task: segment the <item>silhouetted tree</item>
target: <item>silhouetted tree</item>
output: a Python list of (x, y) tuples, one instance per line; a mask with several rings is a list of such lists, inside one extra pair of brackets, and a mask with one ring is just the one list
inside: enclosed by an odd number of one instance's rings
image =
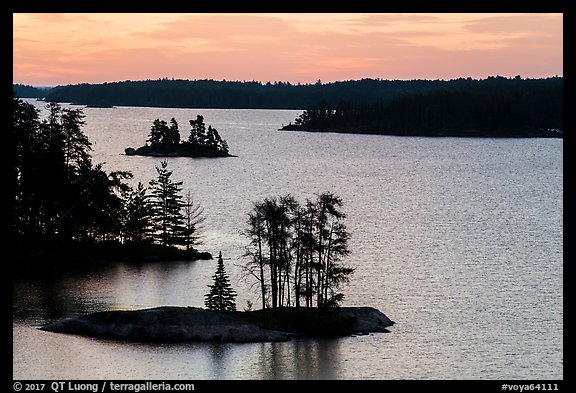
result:
[(250, 259), (243, 268), (246, 275), (255, 278), (260, 284), (263, 308), (266, 307), (266, 300), (270, 300), (272, 308), (294, 305), (300, 306), (300, 298), (304, 297), (306, 306), (310, 307), (315, 303), (317, 307), (336, 306), (345, 296), (337, 290), (343, 283), (347, 283), (355, 270), (343, 264), (343, 259), (349, 255), (348, 242), (350, 236), (343, 222), (345, 215), (339, 209), (342, 205), (342, 199), (331, 193), (322, 193), (313, 201), (307, 200), (304, 206), (300, 205), (292, 195), (276, 198), (268, 198), (256, 204), (248, 216), (248, 229), (242, 233), (250, 240), (244, 255)]
[(269, 263), (269, 259), (265, 255), (266, 230), (265, 223), (265, 216), (255, 203), (254, 209), (248, 213), (248, 229), (242, 232), (250, 241), (243, 256), (249, 258), (248, 263), (243, 268), (246, 274), (256, 279), (260, 287), (262, 306), (263, 311), (266, 307), (266, 303), (268, 292), (268, 287), (265, 274), (266, 267)]
[(151, 207), (148, 201), (147, 190), (141, 182), (138, 182), (137, 187), (129, 193), (126, 203), (126, 209), (124, 231), (125, 240), (131, 242), (140, 243), (145, 241), (152, 240), (150, 236), (151, 234), (152, 216)]
[(226, 274), (223, 259), (220, 251), (218, 258), (216, 271), (212, 278), (213, 278), (213, 284), (209, 286), (210, 290), (208, 294), (205, 295), (205, 305), (207, 309), (222, 311), (236, 311), (235, 298), (237, 294), (232, 288), (230, 284), (228, 275)]
[(53, 102), (47, 104), (48, 113), (45, 119), (39, 121), (39, 112), (30, 105), (15, 98), (13, 110), (15, 151), (15, 159), (14, 228), (18, 242), (24, 247), (42, 247), (55, 244), (54, 240), (65, 242), (78, 240), (91, 241), (117, 239), (121, 235), (124, 197), (129, 187), (123, 182), (132, 176), (131, 172), (118, 171), (107, 173), (103, 171), (101, 164), (93, 165), (90, 157), (91, 144), (82, 131), (84, 115), (81, 110), (64, 108)]
[(194, 120), (189, 120), (189, 125), (190, 123), (191, 129), (190, 134), (188, 138), (189, 142), (193, 144), (199, 144), (203, 145), (205, 143), (206, 135), (206, 127), (204, 123), (204, 117), (201, 115), (197, 115), (197, 118)]
[(228, 144), (226, 140), (220, 138), (220, 144), (218, 148), (221, 151), (228, 154), (229, 152), (229, 148)]
[(170, 125), (167, 132), (164, 143), (170, 145), (178, 145), (180, 142), (180, 134), (177, 121), (176, 122), (175, 118), (171, 118)]
[[(266, 258), (256, 264), (261, 265), (267, 263), (268, 269), (271, 306), (274, 308), (289, 304), (290, 300), (289, 291), (289, 278), (291, 266), (290, 244), (292, 223), (291, 211), (292, 207), (296, 202), (292, 196), (288, 195), (280, 198), (267, 198), (261, 203), (255, 203), (256, 216), (263, 220), (264, 231), (263, 244), (266, 245)], [(254, 230), (250, 230), (249, 233), (254, 233)]]
[(215, 129), (210, 125), (209, 125), (207, 130), (205, 142), (205, 145), (215, 148), (217, 148), (217, 142), (216, 138)]
[(305, 206), (300, 206), (295, 210), (294, 221), (294, 236), (292, 242), (292, 247), (294, 255), (294, 297), (296, 307), (300, 307), (300, 299), (304, 298), (306, 307), (311, 307), (313, 303), (314, 285), (314, 281), (312, 273), (312, 263), (314, 259), (314, 252), (316, 248), (316, 242), (314, 234), (314, 222), (316, 214), (316, 208), (314, 203), (307, 199)]
[(323, 193), (318, 196), (315, 209), (316, 215), (315, 226), (316, 224), (316, 244), (317, 260), (315, 266), (317, 272), (316, 291), (318, 307), (325, 307), (334, 304), (343, 299), (343, 296), (335, 292), (340, 283), (348, 281), (349, 275), (353, 273), (354, 269), (343, 266), (339, 263), (343, 257), (349, 255), (348, 242), (350, 236), (342, 222), (345, 217), (344, 213), (337, 209), (342, 206), (342, 199), (331, 193)]
[(185, 200), (182, 206), (183, 216), (183, 226), (181, 242), (186, 248), (188, 250), (199, 241), (201, 225), (205, 220), (203, 213), (203, 210), (199, 204), (195, 204), (190, 191), (188, 189)]
[(181, 141), (180, 133), (177, 121), (173, 117), (168, 125), (165, 120), (155, 119), (154, 121), (146, 145), (135, 150), (135, 154), (142, 155), (158, 155), (170, 156), (175, 155), (191, 157), (222, 157), (229, 156), (229, 148), (227, 142), (222, 139), (217, 130), (210, 125), (207, 129), (202, 115), (197, 115), (196, 120), (189, 120), (191, 127), (190, 134), (186, 140)]
[(16, 239), (30, 238), (43, 232), (38, 216), (42, 208), (36, 185), (37, 179), (37, 174), (40, 169), (36, 164), (39, 160), (45, 147), (40, 139), (39, 128), (39, 112), (34, 106), (14, 97), (13, 102), (13, 142), (15, 146), (14, 153), (14, 165), (11, 182), (12, 195), (10, 196), (13, 208), (12, 215), (13, 232)]
[(207, 129), (204, 121), (204, 117), (201, 115), (197, 115), (197, 119), (189, 121), (191, 128), (190, 134), (187, 141), (194, 146), (200, 146), (210, 151), (224, 153), (228, 154), (228, 145), (226, 141), (222, 139), (217, 130), (210, 125), (209, 124)]
[(180, 143), (180, 134), (177, 121), (173, 118), (172, 118), (169, 126), (165, 120), (155, 119), (152, 126), (147, 142), (149, 142), (151, 146), (156, 148), (160, 147), (164, 148), (168, 148), (176, 146)]
[(179, 244), (181, 241), (182, 233), (184, 228), (182, 210), (183, 205), (181, 191), (183, 182), (176, 182), (171, 179), (172, 172), (167, 169), (168, 164), (167, 160), (163, 160), (160, 167), (156, 167), (158, 175), (157, 179), (149, 181), (151, 195), (149, 201), (151, 208), (154, 233), (155, 238), (163, 245), (168, 246)]
[(70, 187), (72, 199), (70, 199), (69, 206), (60, 219), (60, 233), (70, 239), (89, 241), (112, 240), (119, 239), (122, 232), (122, 219), (124, 212), (124, 196), (129, 190), (129, 186), (123, 181), (132, 177), (132, 172), (118, 171), (108, 174), (102, 170), (102, 164), (93, 165), (89, 159), (78, 168), (78, 173)]
[(153, 146), (161, 145), (163, 141), (168, 130), (168, 127), (166, 121), (158, 119), (154, 119), (152, 127), (147, 141)]
[(82, 128), (85, 124), (84, 120), (85, 116), (80, 109), (63, 109), (61, 116), (61, 124), (63, 136), (65, 163), (66, 167), (71, 168), (77, 168), (90, 159), (91, 144), (85, 134), (83, 133)]

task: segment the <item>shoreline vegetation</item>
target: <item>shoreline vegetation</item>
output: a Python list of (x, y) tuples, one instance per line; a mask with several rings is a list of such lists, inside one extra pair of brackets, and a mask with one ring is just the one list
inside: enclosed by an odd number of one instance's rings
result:
[(93, 313), (57, 321), (40, 327), (40, 330), (61, 333), (82, 335), (127, 341), (148, 342), (176, 342), (197, 341), (220, 342), (261, 342), (288, 341), (294, 338), (309, 337), (338, 337), (367, 334), (379, 332), (383, 333), (390, 332), (387, 328), (395, 324), (383, 312), (371, 307), (305, 308), (292, 307), (247, 311), (218, 311), (192, 307), (166, 306), (148, 309), (123, 311), (118, 310)]
[[(166, 159), (156, 166), (158, 177), (145, 185), (140, 182), (134, 187), (126, 182), (134, 177), (130, 171), (105, 172), (100, 164), (92, 163), (91, 143), (82, 130), (85, 116), (81, 109), (62, 108), (59, 104), (51, 102), (46, 105), (48, 116), (40, 120), (40, 110), (14, 96), (13, 107), (14, 156), (11, 188), (11, 210), (8, 241), (15, 271), (21, 273), (47, 272), (51, 269), (60, 270), (64, 268), (75, 269), (111, 262), (126, 261), (138, 262), (212, 259), (212, 254), (196, 250), (204, 221), (203, 208), (193, 200), (190, 190), (184, 194), (181, 181), (174, 181)], [(215, 131), (211, 134), (219, 146), (228, 147)], [(163, 142), (165, 128), (159, 127), (160, 132), (152, 135)], [(159, 126), (166, 125), (158, 121)]]
[(41, 274), (49, 270), (80, 269), (106, 265), (119, 262), (140, 264), (141, 263), (158, 263), (180, 261), (212, 260), (214, 255), (205, 251), (199, 251), (193, 248), (187, 250), (171, 246), (165, 246), (160, 244), (126, 243), (121, 243), (117, 241), (106, 241), (102, 242), (71, 242), (33, 249), (14, 255), (12, 272), (19, 274)]

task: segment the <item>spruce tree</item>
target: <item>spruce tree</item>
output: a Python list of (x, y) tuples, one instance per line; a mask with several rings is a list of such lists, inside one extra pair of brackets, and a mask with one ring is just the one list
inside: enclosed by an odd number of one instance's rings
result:
[(205, 295), (205, 305), (208, 309), (220, 311), (236, 311), (236, 306), (235, 302), (236, 292), (231, 287), (228, 276), (225, 271), (224, 265), (221, 252), (219, 254), (216, 272), (213, 276), (213, 285), (209, 285), (210, 291), (209, 293)]

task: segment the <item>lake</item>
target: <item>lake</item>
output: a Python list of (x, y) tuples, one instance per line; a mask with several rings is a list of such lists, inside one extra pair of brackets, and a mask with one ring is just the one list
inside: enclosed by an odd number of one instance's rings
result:
[[(13, 288), (13, 379), (99, 379), (230, 380), (261, 379), (496, 380), (502, 379), (563, 380), (563, 139), (428, 138), (277, 131), (301, 113), (293, 110), (235, 110), (116, 107), (112, 108), (87, 108), (84, 131), (93, 145), (93, 162), (104, 162), (104, 170), (132, 170), (134, 184), (154, 180), (161, 158), (124, 155), (124, 148), (143, 146), (155, 118), (178, 121), (182, 138), (189, 135), (188, 121), (202, 113), (206, 124), (215, 127), (237, 157), (209, 159), (168, 158), (168, 167), (205, 212), (200, 251), (222, 252), (239, 310), (261, 303), (254, 282), (242, 276), (242, 256), (247, 240), (239, 233), (247, 227), (246, 218), (254, 203), (269, 197), (291, 194), (301, 201), (328, 190), (343, 198), (352, 253), (346, 262), (357, 269), (345, 288), (344, 306), (373, 306), (396, 322), (390, 332), (334, 339), (301, 339), (280, 343), (231, 344), (227, 343), (138, 344), (38, 331), (39, 326), (58, 319), (95, 311), (175, 305), (202, 307), (217, 260), (131, 265), (120, 262), (104, 267), (38, 277), (15, 277)], [(27, 100), (41, 108), (45, 103)]]

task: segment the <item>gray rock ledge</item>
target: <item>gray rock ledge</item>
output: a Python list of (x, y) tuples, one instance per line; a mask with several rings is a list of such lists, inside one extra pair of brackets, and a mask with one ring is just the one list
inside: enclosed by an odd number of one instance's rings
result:
[[(131, 341), (155, 342), (160, 341), (164, 342), (199, 341), (222, 342), (270, 342), (287, 341), (299, 335), (292, 333), (265, 329), (229, 314), (193, 307), (183, 307), (165, 306), (150, 309), (127, 311), (106, 311), (65, 319), (40, 327), (44, 331), (110, 338)], [(375, 332), (389, 332), (386, 328), (395, 324), (385, 314), (371, 307), (343, 307), (335, 310), (342, 315), (354, 317), (353, 334), (365, 334)]]
[(391, 320), (382, 312), (372, 307), (341, 307), (334, 310), (342, 315), (356, 318), (352, 328), (354, 334), (366, 334), (376, 332), (389, 332), (388, 327), (392, 326), (395, 322)]

